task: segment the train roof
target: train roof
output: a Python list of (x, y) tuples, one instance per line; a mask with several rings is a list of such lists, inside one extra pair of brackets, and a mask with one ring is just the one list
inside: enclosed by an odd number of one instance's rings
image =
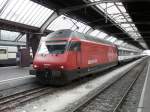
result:
[(61, 37), (80, 37), (80, 39), (89, 40), (90, 41), (99, 42), (104, 44), (113, 45), (113, 46), (116, 45), (112, 43), (101, 39), (90, 35), (81, 33), (76, 31), (73, 31), (69, 29), (63, 29), (65, 30), (60, 30), (53, 32), (48, 35), (48, 38), (50, 36), (54, 38)]

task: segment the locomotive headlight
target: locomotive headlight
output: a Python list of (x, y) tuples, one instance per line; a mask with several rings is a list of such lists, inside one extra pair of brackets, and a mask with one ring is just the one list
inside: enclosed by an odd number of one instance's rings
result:
[(33, 65), (33, 68), (37, 68), (38, 66), (37, 65)]
[(60, 66), (61, 69), (64, 69), (64, 66)]

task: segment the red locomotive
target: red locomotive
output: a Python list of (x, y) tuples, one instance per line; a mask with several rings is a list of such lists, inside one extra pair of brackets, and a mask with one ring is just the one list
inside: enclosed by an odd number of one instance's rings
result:
[(38, 76), (37, 77), (41, 83), (50, 84), (64, 84), (70, 81), (86, 75), (100, 71), (116, 65), (118, 64), (118, 53), (117, 46), (109, 42), (93, 37), (92, 36), (69, 30), (60, 30), (50, 34), (47, 36), (45, 41), (40, 43), (39, 47), (34, 59), (33, 63), (33, 67), (34, 69), (30, 71), (30, 74)]

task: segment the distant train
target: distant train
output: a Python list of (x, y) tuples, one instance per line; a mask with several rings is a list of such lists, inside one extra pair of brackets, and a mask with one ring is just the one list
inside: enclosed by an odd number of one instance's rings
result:
[(141, 52), (140, 52), (136, 50), (131, 49), (118, 46), (118, 60), (120, 63), (123, 62), (127, 62), (137, 58), (142, 57)]
[[(18, 61), (20, 60), (20, 57), (16, 56), (20, 53), (19, 52), (16, 46), (0, 46), (0, 67), (7, 66), (13, 66), (11, 65), (15, 66), (18, 65)], [(30, 58), (32, 64), (32, 52), (30, 49)], [(21, 47), (21, 49), (25, 49), (25, 47)]]
[(0, 46), (0, 66), (16, 65), (16, 59), (17, 47), (10, 46), (12, 47), (8, 46)]

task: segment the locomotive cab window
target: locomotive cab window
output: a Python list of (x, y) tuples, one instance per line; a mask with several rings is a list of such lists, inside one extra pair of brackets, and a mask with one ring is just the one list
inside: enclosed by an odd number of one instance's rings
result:
[(67, 44), (55, 44), (53, 45), (46, 45), (50, 54), (60, 54), (64, 53), (66, 45)]
[(66, 45), (66, 43), (49, 43), (51, 44), (43, 42), (39, 47), (38, 50), (38, 54), (60, 54), (64, 53)]

